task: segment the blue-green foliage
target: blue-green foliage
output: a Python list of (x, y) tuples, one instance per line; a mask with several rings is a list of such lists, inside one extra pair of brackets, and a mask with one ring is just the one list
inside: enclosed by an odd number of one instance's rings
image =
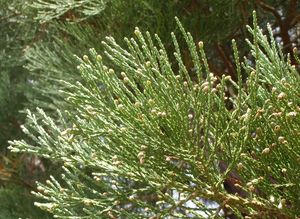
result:
[[(255, 20), (253, 29), (249, 29), (253, 39), (249, 41), (250, 51), (253, 57), (252, 63), (247, 60), (241, 64), (235, 41), (233, 45), (239, 81), (237, 83), (228, 76), (216, 77), (209, 69), (202, 41), (196, 45), (190, 33), (185, 31), (178, 21), (178, 25), (186, 42), (193, 65), (197, 67), (195, 79), (192, 79), (181, 57), (182, 53), (174, 34), (171, 34), (177, 68), (171, 63), (166, 49), (157, 35), (153, 37), (147, 31), (144, 35), (138, 28), (134, 31), (136, 38), (125, 40), (127, 48), (121, 47), (111, 36), (102, 42), (109, 62), (93, 49), (79, 61), (78, 69), (82, 77), (82, 82), (73, 83), (65, 82), (67, 89), (63, 91), (68, 105), (71, 110), (66, 118), (60, 114), (59, 125), (40, 108), (37, 115), (28, 111), (29, 124), (22, 129), (36, 143), (32, 144), (23, 140), (10, 142), (12, 151), (37, 154), (63, 163), (64, 174), (60, 178), (52, 177), (44, 184), (38, 182), (38, 191), (34, 194), (45, 201), (35, 204), (59, 218), (71, 217), (82, 218), (147, 218), (151, 217), (172, 218), (205, 218), (204, 213), (212, 217), (220, 218), (220, 209), (224, 207), (228, 208), (241, 218), (245, 215), (255, 215), (267, 218), (292, 218), (299, 215), (299, 145), (299, 76), (297, 71), (282, 54), (269, 29), (270, 41), (258, 27)], [(227, 190), (223, 183), (228, 179), (234, 180), (233, 191)], [(208, 207), (202, 198), (218, 203), (213, 207)], [(241, 70), (248, 75), (244, 86), (241, 79)], [(227, 96), (225, 91), (230, 88), (235, 88), (237, 92)], [(106, 62), (115, 67), (107, 67)]]

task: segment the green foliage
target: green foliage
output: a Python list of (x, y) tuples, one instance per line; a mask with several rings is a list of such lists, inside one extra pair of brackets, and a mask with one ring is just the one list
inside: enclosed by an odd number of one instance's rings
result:
[[(18, 175), (20, 181), (29, 174), (21, 162), (27, 163), (26, 159), (8, 154), (6, 148), (8, 139), (18, 139), (23, 138), (20, 128), (20, 124), (24, 123), (24, 116), (18, 111), (28, 108), (34, 110), (37, 105), (55, 117), (56, 108), (68, 109), (58, 91), (65, 86), (58, 81), (63, 79), (73, 83), (80, 78), (74, 65), (75, 60), (73, 54), (79, 55), (86, 52), (87, 48), (93, 47), (99, 50), (103, 50), (98, 39), (103, 39), (105, 35), (112, 34), (117, 37), (129, 35), (136, 25), (146, 28), (166, 36), (164, 41), (168, 41), (167, 33), (174, 28), (173, 16), (181, 14), (188, 15), (191, 9), (189, 1), (172, 2), (154, 1), (38, 1), (27, 1), (15, 0), (11, 1), (1, 0), (0, 5), (0, 59), (0, 78), (1, 82), (0, 93), (0, 126), (1, 130), (0, 137), (0, 146), (4, 156), (1, 156), (0, 171), (1, 185), (15, 182), (10, 176)], [(194, 17), (191, 24), (196, 25), (198, 17)], [(7, 167), (7, 160), (13, 165)], [(193, 16), (202, 14), (193, 12)], [(188, 21), (192, 21), (190, 13)], [(221, 7), (227, 10), (229, 6)]]
[[(178, 34), (179, 30), (174, 21), (174, 16), (178, 16), (185, 27), (190, 30), (196, 41), (203, 40), (206, 46), (207, 61), (211, 72), (220, 77), (224, 72), (234, 77), (237, 70), (233, 68), (230, 43), (231, 38), (235, 38), (239, 48), (240, 56), (246, 56), (249, 62), (248, 67), (254, 65), (252, 57), (244, 45), (244, 39), (247, 34), (244, 27), (251, 19), (251, 12), (253, 8), (257, 8), (261, 23), (271, 22), (277, 41), (283, 43), (283, 51), (291, 53), (292, 46), (299, 46), (297, 27), (297, 14), (300, 10), (300, 4), (293, 5), (296, 1), (269, 0), (263, 1), (216, 0), (212, 1), (202, 0), (163, 1), (159, 0), (131, 0), (127, 1), (117, 0), (112, 1), (102, 0), (59, 1), (39, 0), (30, 0), (25, 2), (20, 0), (0, 0), (0, 112), (0, 146), (5, 156), (2, 156), (0, 166), (0, 177), (5, 179), (13, 173), (18, 172), (19, 176), (27, 176), (26, 170), (24, 173), (20, 161), (27, 161), (6, 153), (7, 139), (18, 139), (23, 138), (20, 132), (20, 125), (25, 120), (18, 110), (28, 108), (34, 111), (36, 106), (42, 107), (46, 113), (52, 117), (59, 130), (68, 129), (65, 133), (71, 142), (74, 135), (69, 128), (77, 111), (77, 105), (84, 105), (89, 103), (68, 103), (63, 99), (67, 97), (60, 94), (59, 89), (67, 90), (70, 84), (60, 82), (64, 80), (73, 85), (78, 79), (85, 87), (90, 83), (82, 79), (76, 70), (74, 54), (79, 56), (88, 52), (86, 48), (93, 48), (97, 51), (102, 51), (106, 48), (112, 57), (116, 55), (106, 46), (99, 43), (107, 35), (112, 35), (118, 40), (125, 36), (129, 38), (134, 27), (138, 26), (143, 30), (149, 30), (151, 35), (158, 33), (168, 55), (168, 60), (173, 72), (183, 71), (183, 64), (192, 79), (186, 83), (198, 84), (207, 73), (208, 67), (199, 74), (200, 64), (190, 58), (188, 49), (183, 36)], [(182, 61), (178, 61), (178, 57), (173, 56), (173, 44), (168, 32), (175, 31), (181, 52)], [(127, 65), (114, 64), (115, 58), (111, 61), (105, 57), (103, 61), (108, 66), (114, 68), (117, 73), (124, 71)], [(166, 123), (172, 128), (161, 131), (170, 133), (173, 129), (182, 136), (180, 125)], [(107, 86), (99, 77), (96, 81), (102, 92), (106, 92)], [(57, 108), (69, 111), (69, 116), (59, 114), (55, 114)], [(65, 151), (65, 157), (75, 156), (72, 147)], [(37, 126), (42, 122), (44, 115), (36, 113)], [(246, 72), (251, 71), (242, 69), (239, 76), (240, 85)], [(135, 81), (140, 92), (144, 92), (143, 84)], [(12, 164), (19, 163), (11, 168), (5, 167), (8, 159)], [(229, 88), (229, 92), (242, 90), (241, 85), (238, 89), (233, 86)], [(277, 72), (283, 65), (274, 69), (272, 64), (268, 70)], [(263, 79), (270, 83), (277, 82), (277, 78)], [(131, 61), (144, 61), (138, 56)], [(61, 144), (56, 143), (57, 150), (61, 151)], [(145, 187), (138, 182), (135, 188)], [(231, 101), (226, 101), (226, 107), (232, 105)], [(120, 41), (120, 45), (123, 49), (126, 43)], [(65, 125), (59, 118), (66, 118)], [(55, 160), (62, 161), (58, 154)], [(291, 56), (291, 62), (295, 65), (295, 60)], [(133, 95), (138, 94), (131, 87)], [(87, 172), (94, 172), (92, 166)], [(85, 140), (91, 138), (87, 133)], [(194, 109), (190, 109), (189, 113), (194, 113)], [(31, 145), (35, 141), (27, 140)], [(134, 55), (134, 50), (127, 50)], [(52, 130), (45, 128), (46, 133)], [(160, 69), (162, 73), (168, 70)], [(117, 125), (123, 124), (118, 120)], [(33, 125), (29, 119), (29, 126)], [(139, 211), (140, 207), (133, 207)], [(37, 149), (32, 149), (35, 154)], [(112, 98), (118, 98), (116, 94)], [(122, 176), (122, 180), (128, 180)], [(98, 126), (92, 127), (97, 130)]]
[[(167, 52), (172, 51), (172, 43), (168, 34), (173, 31), (178, 35), (179, 31), (174, 22), (174, 17), (178, 16), (185, 27), (194, 37), (197, 42), (201, 40), (206, 43), (208, 60), (211, 70), (219, 76), (224, 73), (229, 74), (234, 78), (236, 74), (230, 55), (231, 51), (230, 42), (233, 37), (240, 46), (240, 56), (249, 56), (242, 40), (248, 36), (244, 26), (251, 20), (251, 13), (254, 8), (260, 9), (258, 14), (261, 19), (262, 23), (269, 22), (276, 28), (280, 23), (269, 10), (261, 8), (262, 1), (216, 0), (212, 1), (202, 0), (165, 1), (155, 0), (133, 0), (125, 1), (121, 0), (107, 1), (84, 0), (78, 1), (64, 1), (32, 0), (27, 3), (24, 11), (25, 15), (40, 22), (39, 33), (34, 43), (29, 45), (25, 52), (25, 57), (28, 62), (26, 66), (31, 75), (31, 79), (35, 82), (33, 87), (38, 92), (26, 94), (31, 104), (26, 106), (32, 109), (38, 106), (52, 110), (57, 107), (61, 108), (62, 101), (60, 96), (57, 92), (63, 85), (57, 82), (61, 80), (68, 80), (72, 83), (79, 79), (73, 64), (74, 60), (73, 54), (80, 55), (88, 52), (86, 48), (94, 48), (98, 51), (103, 51), (103, 48), (99, 42), (107, 35), (112, 35), (115, 39), (130, 38), (132, 31), (136, 25), (142, 30), (149, 30), (151, 34), (158, 34), (166, 47)], [(296, 14), (290, 10), (288, 3), (277, 0), (270, 0), (263, 3), (277, 11), (282, 11), (282, 17), (289, 17), (293, 20)], [(182, 48), (182, 59), (188, 70), (195, 68), (189, 58), (188, 52), (184, 46), (184, 39), (179, 36), (177, 41)], [(292, 33), (295, 29), (293, 24), (283, 24)], [(290, 53), (292, 42), (283, 42)], [(121, 46), (126, 45), (120, 41)], [(172, 63), (174, 58), (170, 57)], [(299, 7), (294, 8), (299, 11)]]
[(37, 12), (36, 20), (37, 19), (46, 22), (55, 18), (60, 18), (58, 17), (62, 16), (71, 11), (77, 14), (81, 17), (84, 18), (96, 15), (100, 13), (106, 8), (106, 4), (111, 1), (107, 0), (92, 0), (70, 1), (58, 0), (54, 1), (44, 0), (37, 0), (29, 4), (29, 8), (30, 7), (34, 8)]
[[(139, 29), (135, 30), (135, 39), (125, 39), (128, 48), (121, 47), (111, 36), (102, 42), (108, 61), (91, 48), (89, 56), (83, 56), (78, 67), (82, 77), (82, 82), (72, 83), (65, 82), (64, 96), (70, 110), (66, 118), (58, 111), (58, 120), (52, 120), (41, 108), (36, 115), (28, 111), (27, 118), (29, 122), (22, 130), (33, 140), (34, 144), (23, 140), (11, 142), (10, 149), (15, 152), (29, 152), (64, 163), (64, 172), (60, 180), (50, 177), (46, 184), (38, 183), (38, 191), (34, 194), (45, 201), (35, 205), (52, 213), (59, 218), (202, 218), (204, 214), (216, 218), (221, 218), (221, 209), (232, 211), (237, 217), (252, 216), (267, 218), (294, 218), (299, 216), (299, 161), (300, 157), (299, 138), (299, 76), (296, 70), (283, 55), (274, 39), (270, 27), (268, 37), (257, 27), (255, 21), (254, 29), (248, 28), (254, 40), (249, 41), (252, 57), (241, 63), (235, 41), (233, 41), (234, 54), (238, 76), (238, 83), (234, 82), (229, 76), (218, 78), (210, 71), (202, 42), (196, 46), (190, 33), (184, 31), (180, 23), (178, 25), (186, 42), (193, 65), (196, 69), (196, 76), (192, 78), (190, 69), (186, 68), (182, 59), (182, 51), (179, 47), (175, 34), (171, 34), (175, 52), (171, 62), (166, 49), (156, 34), (153, 40), (150, 33), (142, 34)], [(223, 184), (229, 179), (234, 180), (234, 191), (228, 190)], [(248, 75), (245, 86), (242, 82), (242, 72)], [(210, 207), (204, 200), (216, 203), (215, 207)], [(232, 93), (228, 97), (228, 89)]]
[(47, 219), (48, 218), (52, 218), (51, 216), (40, 210), (35, 207), (32, 202), (32, 198), (30, 194), (21, 187), (15, 186), (10, 186), (12, 187), (0, 188), (0, 207), (1, 209), (0, 214), (0, 218), (10, 219), (23, 218), (32, 219), (43, 218)]
[(7, 149), (9, 139), (16, 139), (25, 138), (19, 126), (25, 121), (25, 116), (19, 113), (27, 103), (26, 95), (32, 92), (30, 81), (28, 79), (28, 71), (22, 67), (26, 62), (24, 55), (24, 50), (29, 43), (34, 39), (37, 26), (29, 17), (24, 15), (25, 11), (22, 5), (24, 1), (14, 0), (12, 1), (0, 0), (0, 93), (0, 162), (0, 218), (35, 218), (49, 218), (46, 213), (41, 211), (33, 205), (33, 198), (28, 187), (32, 189), (31, 185), (34, 184), (34, 177), (24, 166), (28, 165), (28, 159), (24, 159), (25, 156), (10, 153)]
[(0, 3), (0, 30), (1, 28), (0, 37), (0, 83), (1, 81), (0, 90), (0, 126), (1, 130), (0, 139), (0, 144), (1, 150), (5, 150), (3, 146), (7, 144), (7, 140), (13, 136), (16, 138), (20, 135), (20, 131), (18, 128), (20, 117), (17, 112), (21, 109), (24, 97), (22, 94), (22, 89), (20, 89), (20, 85), (26, 81), (24, 77), (25, 73), (21, 66), (24, 64), (24, 59), (22, 56), (22, 49), (27, 38), (32, 33), (28, 30), (25, 34), (20, 31), (16, 32), (15, 30), (18, 29), (22, 30), (28, 28), (20, 24), (18, 20), (19, 12), (12, 9), (7, 1), (1, 0)]

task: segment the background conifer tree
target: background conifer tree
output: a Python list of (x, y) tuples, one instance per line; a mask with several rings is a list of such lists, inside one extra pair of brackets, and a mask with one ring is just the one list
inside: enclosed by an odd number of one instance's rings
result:
[(31, 42), (38, 26), (29, 18), (24, 15), (21, 6), (20, 1), (11, 1), (1, 0), (0, 3), (0, 93), (0, 149), (1, 153), (0, 162), (0, 218), (14, 219), (22, 217), (31, 218), (48, 218), (47, 214), (41, 211), (33, 205), (33, 197), (29, 194), (30, 190), (34, 189), (34, 179), (40, 179), (34, 170), (36, 166), (35, 162), (37, 159), (30, 155), (18, 155), (9, 153), (7, 149), (7, 141), (12, 138), (16, 139), (25, 138), (20, 129), (20, 125), (24, 122), (25, 116), (19, 113), (27, 103), (25, 95), (31, 93), (32, 89), (28, 80), (28, 71), (22, 67), (26, 62), (23, 49)]

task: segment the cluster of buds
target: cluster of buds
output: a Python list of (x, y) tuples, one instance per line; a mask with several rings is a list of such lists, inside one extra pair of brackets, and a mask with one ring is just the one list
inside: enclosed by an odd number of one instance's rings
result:
[(188, 82), (186, 81), (184, 81), (183, 84), (184, 87), (188, 87)]
[(204, 82), (200, 87), (203, 92), (207, 92), (209, 89), (209, 82)]
[(86, 109), (88, 113), (88, 114), (92, 115), (92, 116), (97, 114), (96, 109), (89, 105), (86, 107)]
[(271, 114), (271, 116), (278, 117), (282, 116), (282, 112), (278, 111), (280, 112), (275, 112)]
[(253, 192), (257, 189), (255, 189), (255, 185), (259, 184), (264, 178), (263, 177), (259, 177), (259, 178), (251, 180), (251, 181), (246, 184), (247, 188), (248, 186), (249, 191)]
[(149, 61), (148, 60), (145, 64), (147, 68), (148, 66), (148, 69), (151, 65), (151, 62)]
[(242, 171), (244, 169), (244, 165), (242, 163), (238, 163), (237, 165), (237, 169), (238, 171)]
[(158, 111), (157, 116), (161, 117), (165, 117), (167, 114), (167, 113), (163, 111), (164, 112), (159, 112)]
[(264, 109), (258, 109), (256, 113), (255, 118), (260, 118), (265, 111)]
[(85, 206), (89, 206), (93, 204), (94, 204), (95, 201), (94, 200), (85, 198), (84, 200), (83, 198), (83, 202)]
[(193, 87), (193, 91), (198, 91), (199, 89), (199, 85), (198, 84), (194, 84)]
[(287, 169), (286, 168), (282, 168), (281, 171), (284, 175), (285, 174), (287, 173)]
[(87, 55), (83, 55), (83, 59), (86, 63), (87, 61), (88, 63), (89, 59)]
[(121, 72), (121, 76), (123, 79), (123, 81), (125, 84), (129, 82), (129, 78), (127, 76), (125, 72)]
[(98, 54), (96, 57), (96, 59), (99, 63), (100, 62), (102, 61), (102, 56)]
[(290, 118), (293, 118), (297, 116), (297, 112), (290, 112), (286, 115)]
[(285, 99), (287, 95), (285, 94), (287, 93), (281, 92), (277, 97), (278, 101), (279, 100)]
[(134, 103), (134, 105), (137, 109), (138, 108), (142, 106), (141, 102), (138, 102), (138, 101)]
[(109, 69), (108, 72), (109, 75), (113, 75), (115, 73), (113, 69)]
[(268, 147), (264, 149), (263, 148), (262, 154), (265, 155), (270, 153), (270, 148)]
[(141, 35), (141, 33), (138, 27), (135, 27), (135, 29), (134, 34), (138, 37), (142, 36)]
[(101, 179), (99, 176), (95, 176), (93, 177), (95, 181), (99, 182)]
[(140, 149), (140, 151), (137, 156), (141, 165), (143, 165), (145, 161), (146, 154), (145, 149), (146, 151), (147, 147), (148, 146), (142, 145)]
[(274, 130), (275, 133), (278, 133), (281, 129), (282, 128), (278, 125), (275, 125)]
[(118, 104), (117, 107), (118, 110), (123, 110), (124, 109), (124, 105), (122, 104)]
[(287, 142), (283, 136), (279, 136), (278, 139), (279, 143), (284, 144), (288, 143)]
[(271, 150), (275, 148), (277, 145), (276, 143), (272, 143), (269, 147)]
[(118, 159), (117, 155), (115, 155), (112, 157), (113, 165), (117, 166), (121, 165), (121, 161)]

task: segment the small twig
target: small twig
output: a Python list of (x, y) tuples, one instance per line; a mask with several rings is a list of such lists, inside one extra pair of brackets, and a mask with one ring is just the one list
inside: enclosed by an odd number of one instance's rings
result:
[(257, 2), (259, 6), (263, 9), (272, 13), (276, 19), (278, 23), (281, 23), (282, 21), (282, 19), (280, 15), (277, 10), (273, 7), (267, 4), (262, 0), (258, 0)]
[(298, 16), (295, 16), (291, 22), (291, 26), (295, 26), (299, 21), (300, 23), (300, 15), (296, 15)]
[(217, 44), (216, 47), (217, 50), (224, 63), (228, 70), (229, 75), (233, 78), (235, 78), (235, 72), (232, 62), (228, 56), (225, 52), (225, 49), (221, 46), (223, 45)]
[(290, 22), (289, 23), (290, 26), (291, 24), (291, 23), (294, 19), (297, 13), (297, 1), (299, 0), (290, 0), (290, 3), (286, 14), (286, 18), (287, 16), (286, 21)]
[(21, 15), (21, 13), (15, 13), (8, 15), (9, 16), (0, 17), (0, 21), (6, 20), (13, 17)]

